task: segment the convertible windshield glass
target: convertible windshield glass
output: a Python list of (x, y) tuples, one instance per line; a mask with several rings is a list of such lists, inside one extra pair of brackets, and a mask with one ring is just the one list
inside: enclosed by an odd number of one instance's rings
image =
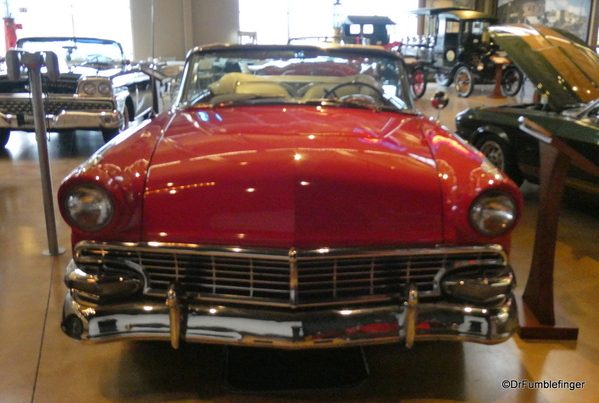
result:
[(90, 66), (96, 68), (111, 68), (117, 66), (121, 66), (124, 60), (123, 52), (121, 46), (116, 42), (93, 39), (77, 38), (32, 38), (19, 41), (18, 48), (30, 52), (53, 51), (58, 57), (61, 70), (64, 70), (74, 66)]
[(234, 105), (273, 104), (309, 104), (320, 101), (335, 106), (412, 110), (413, 104), (408, 90), (407, 75), (401, 59), (384, 51), (338, 47), (327, 48), (292, 46), (286, 47), (235, 46), (237, 47), (197, 51), (191, 55), (186, 66), (183, 85), (179, 97), (179, 105), (185, 107), (203, 105), (221, 107)]

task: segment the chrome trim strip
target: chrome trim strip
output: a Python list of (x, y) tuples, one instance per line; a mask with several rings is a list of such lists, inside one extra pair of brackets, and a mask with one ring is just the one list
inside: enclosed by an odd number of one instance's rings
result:
[(258, 248), (231, 246), (194, 244), (150, 242), (125, 243), (109, 242), (82, 241), (74, 247), (74, 257), (78, 259), (80, 250), (94, 248), (113, 249), (127, 251), (134, 249), (141, 252), (171, 252), (175, 250), (180, 254), (199, 254), (226, 257), (243, 255), (249, 258), (264, 258), (288, 261), (291, 254), (298, 259), (328, 259), (341, 256), (350, 258), (396, 256), (408, 256), (416, 254), (434, 255), (468, 253), (482, 253), (489, 252), (501, 254), (507, 263), (507, 254), (500, 245), (493, 244), (482, 246), (442, 246), (434, 248), (391, 248), (387, 247), (343, 248), (292, 249), (264, 248)]

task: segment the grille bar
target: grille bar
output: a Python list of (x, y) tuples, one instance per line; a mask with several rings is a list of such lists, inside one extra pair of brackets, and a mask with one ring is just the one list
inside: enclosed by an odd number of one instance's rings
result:
[(79, 267), (91, 274), (101, 275), (117, 271), (134, 271), (146, 281), (145, 293), (154, 296), (164, 296), (169, 285), (176, 280), (191, 297), (207, 300), (232, 300), (244, 303), (256, 303), (279, 306), (309, 306), (354, 301), (395, 299), (404, 295), (407, 284), (415, 284), (422, 297), (440, 295), (440, 279), (446, 272), (453, 270), (484, 270), (479, 266), (494, 267), (504, 267), (507, 263), (506, 255), (499, 246), (459, 248), (407, 249), (388, 250), (354, 249), (332, 251), (260, 250), (244, 250), (237, 248), (215, 248), (193, 245), (166, 245), (157, 247), (145, 245), (98, 244), (86, 242), (78, 245), (74, 254)]

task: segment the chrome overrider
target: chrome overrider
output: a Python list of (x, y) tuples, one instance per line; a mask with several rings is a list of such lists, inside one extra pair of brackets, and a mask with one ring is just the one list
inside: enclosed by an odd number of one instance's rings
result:
[[(126, 339), (170, 341), (175, 349), (183, 342), (195, 342), (297, 349), (402, 342), (409, 347), (419, 340), (469, 341), (487, 344), (499, 343), (509, 338), (517, 329), (517, 310), (512, 291), (515, 279), (506, 254), (498, 244), (479, 247), (438, 247), (427, 249), (328, 249), (302, 250), (252, 249), (233, 247), (148, 243), (103, 243), (83, 242), (75, 248), (74, 255), (66, 270), (65, 280), (68, 290), (64, 301), (62, 328), (69, 337), (88, 342), (100, 342)], [(288, 272), (281, 279), (278, 264)], [(286, 300), (272, 297), (280, 293)]]

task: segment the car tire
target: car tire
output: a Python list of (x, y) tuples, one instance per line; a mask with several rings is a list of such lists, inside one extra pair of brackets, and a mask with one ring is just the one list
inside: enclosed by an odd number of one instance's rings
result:
[(436, 73), (434, 77), (437, 84), (441, 86), (446, 87), (450, 85), (452, 81), (451, 80), (448, 75), (439, 73)]
[(105, 142), (109, 141), (122, 131), (126, 130), (129, 126), (130, 119), (129, 115), (129, 111), (126, 106), (121, 114), (121, 118), (120, 121), (119, 128), (113, 129), (106, 129), (102, 130), (102, 135)]
[(474, 87), (474, 76), (468, 67), (464, 66), (459, 67), (454, 76), (454, 85), (458, 96), (463, 97), (468, 97), (472, 94)]
[(519, 186), (523, 184), (524, 178), (518, 166), (515, 152), (506, 140), (494, 134), (486, 134), (476, 141), (475, 146), (486, 158), (509, 177), (515, 183)]
[(5, 147), (10, 137), (10, 133), (11, 133), (10, 129), (0, 129), (0, 143), (1, 147)]
[(520, 90), (522, 86), (523, 82), (523, 74), (521, 70), (515, 66), (511, 66), (507, 67), (505, 71), (503, 71), (501, 79), (501, 87), (502, 91), (505, 96), (515, 96)]
[(426, 91), (427, 83), (427, 75), (425, 70), (421, 67), (416, 67), (412, 72), (410, 79), (410, 86), (414, 99), (418, 99), (422, 97)]

